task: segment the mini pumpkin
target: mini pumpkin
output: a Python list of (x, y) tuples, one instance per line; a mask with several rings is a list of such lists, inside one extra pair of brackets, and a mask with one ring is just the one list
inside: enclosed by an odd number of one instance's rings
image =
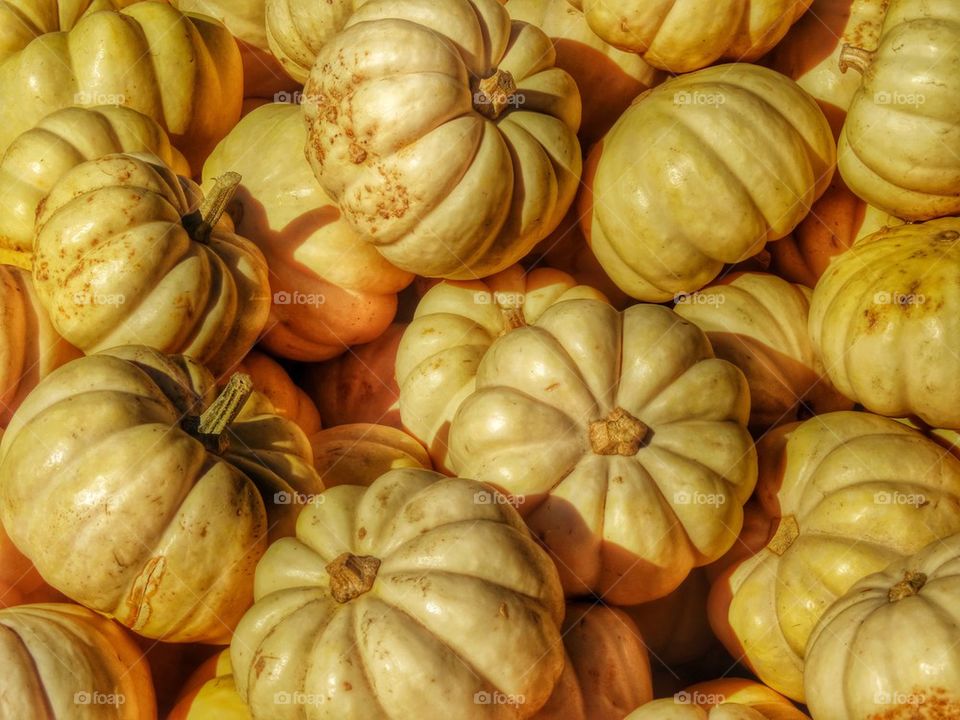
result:
[(467, 279), (492, 275), (518, 261), (558, 225), (573, 201), (583, 164), (576, 135), (581, 116), (580, 95), (573, 77), (555, 65), (556, 51), (546, 33), (532, 25), (513, 21), (498, 0), (403, 1), (373, 0), (357, 8), (342, 30), (320, 49), (302, 101), (308, 128), (307, 155), (322, 186), (338, 203), (348, 223), (395, 266), (422, 276)]
[(167, 716), (167, 720), (253, 720), (250, 711), (237, 692), (228, 650), (224, 650), (208, 659), (192, 674), (183, 688), (171, 713)]
[(346, 484), (367, 486), (391, 469), (408, 467), (431, 469), (430, 458), (423, 446), (415, 439), (398, 428), (368, 423), (338, 425), (316, 433), (310, 439), (313, 452), (315, 467), (327, 488)]
[(254, 349), (238, 365), (219, 379), (219, 384), (225, 387), (232, 372), (239, 372), (250, 376), (255, 390), (265, 396), (273, 406), (278, 415), (297, 424), (308, 437), (321, 430), (321, 417), (315, 405), (306, 393), (295, 384), (283, 367), (270, 357)]
[(592, 592), (615, 604), (635, 604), (656, 599), (674, 591), (693, 568), (719, 558), (735, 540), (742, 521), (742, 505), (751, 494), (756, 478), (756, 456), (746, 426), (750, 397), (744, 376), (734, 365), (716, 358), (704, 333), (665, 307), (639, 304), (620, 313), (599, 300), (571, 300), (553, 305), (534, 323), (496, 339), (483, 356), (476, 371), (476, 390), (462, 401), (449, 429), (450, 461), (453, 471), (494, 484), (511, 497), (529, 526), (556, 559), (566, 594), (574, 596)]
[(319, 50), (332, 36), (343, 28), (350, 16), (366, 0), (332, 0), (306, 3), (299, 0), (260, 0), (265, 6), (265, 28), (270, 49), (290, 76), (301, 83), (307, 80)]
[(809, 720), (808, 716), (801, 712), (787, 699), (764, 685), (748, 680), (736, 678), (724, 678), (693, 685), (675, 694), (673, 698), (658, 699), (639, 708), (627, 716), (626, 720)]

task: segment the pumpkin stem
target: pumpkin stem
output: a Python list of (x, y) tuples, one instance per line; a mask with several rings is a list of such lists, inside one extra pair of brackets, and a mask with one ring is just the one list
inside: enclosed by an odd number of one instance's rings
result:
[(253, 383), (250, 376), (242, 373), (235, 373), (213, 403), (199, 416), (187, 416), (183, 422), (184, 429), (199, 440), (210, 452), (221, 453), (226, 450), (228, 439), (225, 434), (226, 429), (236, 418), (246, 403), (253, 390)]
[(515, 101), (517, 86), (512, 74), (505, 70), (497, 69), (491, 76), (477, 80), (474, 84), (474, 109), (488, 119), (495, 120), (499, 118), (505, 109)]
[(195, 241), (203, 243), (208, 242), (210, 235), (233, 198), (242, 180), (240, 173), (230, 171), (216, 179), (213, 189), (206, 196), (198, 209), (193, 213), (184, 217), (183, 221), (185, 226)]
[(888, 596), (889, 603), (897, 602), (905, 598), (917, 595), (927, 582), (927, 575), (921, 572), (913, 571), (906, 571), (904, 574), (904, 579), (889, 589)]
[(522, 309), (518, 307), (509, 307), (505, 308), (501, 308), (501, 312), (504, 322), (504, 331), (500, 334), (506, 334), (513, 330), (525, 327), (526, 325)]
[(611, 412), (607, 418), (591, 422), (589, 426), (589, 439), (593, 452), (598, 455), (613, 455), (632, 456), (636, 455), (650, 431), (649, 427), (623, 409), (619, 407)]
[(851, 68), (862, 74), (866, 72), (872, 62), (875, 53), (849, 44), (845, 43), (842, 48), (839, 58), (839, 68), (842, 73), (846, 73)]
[(373, 586), (381, 563), (381, 559), (371, 556), (357, 556), (347, 552), (342, 554), (328, 564), (325, 568), (329, 576), (331, 594), (338, 603), (347, 603), (369, 591)]
[(767, 545), (767, 549), (778, 556), (782, 556), (798, 537), (800, 533), (798, 521), (791, 515), (781, 518), (776, 532)]

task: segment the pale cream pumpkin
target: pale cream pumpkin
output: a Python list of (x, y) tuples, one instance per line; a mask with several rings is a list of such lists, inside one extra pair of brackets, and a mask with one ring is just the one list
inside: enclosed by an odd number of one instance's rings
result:
[(424, 448), (416, 439), (397, 428), (369, 423), (357, 423), (337, 426), (315, 433), (310, 439), (314, 458), (314, 465), (326, 488), (344, 484), (368, 486), (379, 477), (394, 468), (420, 468), (431, 469), (430, 457)]
[(248, 398), (241, 382), (229, 386), (213, 406), (214, 379), (202, 367), (185, 357), (166, 356), (144, 347), (124, 347), (69, 362), (42, 381), (15, 414), (0, 444), (0, 516), (11, 538), (52, 586), (87, 606), (111, 616), (144, 636), (179, 641), (224, 642), (251, 600), (253, 567), (266, 547), (268, 526), (274, 538), (292, 530), (301, 505), (274, 503), (277, 493), (318, 494), (323, 486), (313, 469), (309, 442), (296, 425), (274, 414), (268, 400), (256, 393)]
[(139, 0), (1, 0), (0, 5), (0, 61), (20, 50), (36, 37), (46, 33), (70, 30), (82, 18), (89, 14), (104, 10), (118, 10)]
[(236, 689), (228, 650), (224, 650), (208, 659), (192, 674), (183, 688), (171, 713), (167, 716), (167, 720), (252, 720), (249, 708), (245, 704)]
[(448, 436), (450, 424), (462, 401), (473, 392), (477, 369), (486, 351), (497, 338), (536, 322), (547, 309), (558, 303), (574, 299), (604, 300), (603, 295), (589, 287), (578, 285), (572, 277), (560, 271), (543, 268), (526, 273), (520, 266), (514, 266), (487, 279), (468, 282), (441, 282), (426, 292), (417, 307), (414, 319), (405, 331), (396, 355), (396, 378), (400, 388), (399, 406), (403, 427), (427, 446), (437, 469), (448, 468)]
[(827, 609), (809, 639), (804, 681), (808, 706), (815, 717), (836, 720), (866, 720), (870, 718), (950, 718), (960, 716), (960, 631), (956, 599), (960, 593), (960, 534), (936, 541), (908, 559), (896, 561), (882, 571), (862, 579)]
[(801, 712), (787, 699), (764, 685), (752, 681), (735, 678), (724, 678), (691, 686), (675, 694), (673, 698), (658, 699), (639, 708), (628, 716), (625, 720), (809, 720), (808, 716)]
[(532, 326), (519, 328), (493, 342), (476, 370), (476, 390), (461, 403), (451, 424), (449, 461), (454, 472), (495, 484), (511, 497), (531, 529), (555, 557), (567, 595), (597, 594), (613, 604), (636, 604), (662, 597), (677, 588), (693, 567), (711, 562), (732, 546), (742, 522), (742, 506), (754, 488), (757, 469), (753, 443), (745, 427), (749, 412), (749, 393), (744, 376), (733, 364), (715, 358), (706, 335), (663, 306), (636, 305), (621, 313), (597, 300), (573, 300), (552, 305)]
[(811, 0), (718, 0), (707, 6), (696, 0), (568, 0), (571, 4), (584, 10), (588, 23), (596, 34), (612, 45), (641, 55), (648, 64), (675, 73), (685, 73), (705, 67), (720, 59), (747, 61), (758, 59), (774, 46), (811, 4)]
[(217, 373), (234, 365), (250, 350), (268, 317), (270, 302), (266, 260), (254, 244), (217, 223), (229, 190), (226, 186), (210, 194), (199, 208), (199, 187), (147, 156), (116, 154), (83, 163), (67, 172), (52, 189), (39, 210), (33, 274), (37, 293), (55, 329), (67, 340), (87, 353), (131, 343), (145, 344), (166, 352), (190, 355)]
[(810, 311), (810, 334), (822, 357), (831, 381), (842, 393), (874, 412), (892, 416), (915, 415), (933, 427), (960, 428), (960, 407), (956, 401), (960, 390), (960, 348), (957, 344), (960, 306), (954, 289), (960, 281), (960, 218), (945, 218), (921, 224), (910, 224), (883, 230), (860, 240), (853, 248), (833, 261), (815, 288)]
[(498, 0), (413, 0), (373, 0), (362, 5), (320, 51), (305, 90), (303, 106), (308, 126), (307, 155), (322, 186), (337, 200), (346, 220), (394, 265), (422, 276), (467, 279), (491, 275), (518, 261), (557, 226), (573, 201), (583, 164), (576, 135), (582, 108), (576, 83), (568, 73), (555, 66), (556, 52), (548, 36), (534, 25), (512, 21)]
[(730, 566), (711, 588), (710, 618), (713, 629), (734, 657), (741, 658), (767, 685), (796, 700), (803, 701), (804, 653), (811, 633), (826, 609), (858, 580), (920, 550), (930, 542), (960, 532), (960, 461), (934, 442), (894, 420), (862, 412), (837, 412), (815, 417), (800, 424), (779, 426), (759, 442), (760, 474), (757, 490), (761, 511), (769, 524), (768, 541), (760, 551)]
[[(0, 60), (0, 153), (19, 135), (29, 129), (49, 113), (73, 105), (126, 105), (154, 119), (166, 130), (193, 167), (200, 168), (204, 158), (239, 118), (242, 95), (242, 64), (236, 43), (226, 28), (209, 18), (184, 14), (164, 2), (136, 2), (118, 11), (89, 12), (74, 24), (61, 28), (37, 27), (43, 34), (24, 33), (15, 46), (7, 42), (7, 51), (17, 49)], [(80, 6), (92, 4), (81, 0), (68, 5)], [(47, 9), (58, 3), (46, 2)]]
[(273, 406), (278, 415), (296, 423), (308, 437), (321, 430), (321, 417), (314, 403), (305, 392), (294, 383), (283, 367), (270, 357), (254, 349), (243, 360), (219, 379), (217, 384), (224, 386), (233, 372), (240, 372), (250, 376), (255, 390), (265, 396)]
[(0, 610), (0, 664), (4, 669), (0, 682), (0, 717), (38, 720), (156, 720), (157, 708), (149, 667), (138, 647), (122, 629), (111, 621), (85, 608), (70, 604), (51, 603), (26, 605)]
[(724, 277), (721, 282), (679, 299), (675, 308), (676, 313), (705, 331), (717, 356), (733, 363), (743, 371), (750, 388), (751, 406), (750, 425), (757, 431), (825, 412), (851, 409), (854, 403), (839, 393), (824, 376), (824, 368), (808, 336), (808, 319), (811, 290), (766, 273), (735, 273)]
[(322, 2), (304, 2), (300, 0), (259, 0), (265, 6), (265, 30), (270, 49), (290, 76), (300, 82), (306, 82), (319, 50), (332, 36), (343, 28), (350, 16), (366, 0), (326, 0)]
[(244, 118), (218, 146), (204, 166), (204, 187), (211, 189), (216, 178), (231, 170), (243, 177), (230, 211), (239, 233), (257, 244), (268, 262), (273, 303), (262, 344), (275, 355), (302, 361), (317, 361), (334, 357), (352, 345), (373, 341), (387, 328), (397, 309), (396, 293), (411, 282), (411, 275), (393, 267), (351, 229), (316, 180), (303, 154), (306, 135), (299, 106), (279, 103), (260, 107)]
[(628, 294), (640, 300), (660, 302), (699, 289), (716, 277), (725, 263), (737, 263), (758, 254), (767, 242), (784, 237), (794, 229), (830, 184), (836, 149), (829, 125), (814, 100), (792, 81), (771, 70), (745, 63), (713, 67), (669, 80), (635, 101), (601, 142), (592, 149), (585, 173), (585, 189), (579, 200), (581, 222), (587, 238), (605, 271)]
[(331, 488), (301, 513), (296, 536), (272, 544), (256, 571), (256, 602), (240, 622), (230, 647), (237, 688), (255, 717), (288, 720), (302, 717), (302, 703), (278, 704), (278, 698), (299, 698), (341, 720), (373, 720), (391, 718), (448, 719), (529, 718), (546, 702), (563, 668), (563, 648), (559, 630), (564, 611), (560, 586), (552, 562), (531, 537), (516, 512), (505, 502), (477, 501), (497, 495), (488, 487), (475, 481), (444, 477), (424, 469), (396, 469), (382, 476), (368, 488), (347, 485)]
[(960, 93), (960, 5), (950, 2), (931, 3), (926, 0), (890, 0), (877, 46), (847, 47), (840, 56), (841, 68), (863, 74), (861, 85), (853, 99), (839, 139), (838, 167), (848, 186), (868, 203), (908, 221), (926, 220), (960, 212), (960, 126), (956, 99)]

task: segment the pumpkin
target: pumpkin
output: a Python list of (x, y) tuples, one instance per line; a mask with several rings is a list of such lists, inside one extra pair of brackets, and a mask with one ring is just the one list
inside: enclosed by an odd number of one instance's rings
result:
[(915, 415), (933, 427), (960, 428), (960, 408), (955, 401), (960, 389), (960, 350), (953, 341), (958, 335), (954, 323), (960, 312), (953, 289), (960, 280), (960, 218), (946, 218), (921, 224), (913, 224), (882, 230), (865, 238), (831, 264), (815, 288), (811, 305), (809, 327), (811, 338), (821, 354), (831, 381), (842, 393), (874, 412), (892, 416)]
[(814, 205), (809, 215), (786, 237), (767, 246), (771, 256), (770, 270), (788, 281), (813, 288), (826, 269), (832, 259), (846, 251), (861, 239), (884, 228), (902, 225), (903, 221), (865, 203), (847, 188), (839, 174), (835, 174), (827, 190)]
[[(288, 374), (275, 360), (264, 354), (253, 350), (231, 371), (250, 375), (255, 390), (265, 396), (273, 406), (278, 415), (297, 424), (308, 437), (321, 430), (321, 417), (315, 405), (308, 395), (293, 382)], [(225, 385), (231, 373), (226, 373), (219, 381), (221, 386)]]
[(255, 603), (240, 622), (230, 647), (237, 688), (254, 716), (283, 720), (302, 717), (302, 704), (321, 705), (324, 713), (344, 720), (413, 717), (431, 720), (454, 717), (469, 720), (504, 717), (529, 718), (546, 702), (564, 666), (559, 628), (564, 614), (561, 589), (551, 560), (534, 542), (516, 512), (507, 503), (488, 501), (495, 494), (489, 487), (471, 480), (443, 477), (429, 470), (393, 469), (366, 488), (347, 484), (326, 490), (322, 502), (308, 505), (298, 520), (297, 536), (273, 543), (256, 569)]
[[(239, 118), (242, 95), (242, 70), (240, 54), (230, 33), (221, 25), (203, 16), (184, 14), (163, 2), (136, 2), (118, 11), (89, 12), (74, 24), (58, 29), (39, 28), (44, 34), (26, 33), (13, 53), (0, 60), (0, 153), (18, 136), (53, 111), (73, 105), (85, 106), (111, 104), (128, 106), (154, 119), (168, 132), (174, 145), (184, 153), (192, 167), (199, 168), (204, 158)], [(109, 48), (109, 62), (103, 63), (103, 48)]]
[(577, 84), (567, 72), (555, 66), (556, 52), (548, 36), (534, 25), (515, 22), (497, 0), (400, 1), (374, 0), (363, 4), (319, 52), (305, 90), (303, 107), (308, 127), (307, 155), (321, 184), (338, 203), (348, 223), (396, 267), (424, 276), (466, 280), (493, 274), (518, 261), (559, 224), (573, 201), (583, 164), (576, 135), (582, 114)]
[(24, 259), (23, 266), (30, 267), (37, 212), (42, 200), (68, 170), (85, 161), (117, 152), (149, 153), (156, 156), (180, 175), (190, 176), (190, 169), (181, 153), (170, 145), (167, 135), (154, 120), (132, 109), (121, 106), (102, 106), (88, 108), (72, 107), (52, 113), (14, 140), (0, 159), (0, 246), (21, 254)]
[(824, 376), (824, 368), (811, 343), (807, 328), (811, 290), (766, 273), (735, 273), (725, 277), (718, 283), (693, 294), (681, 297), (674, 308), (677, 314), (701, 328), (707, 335), (717, 356), (734, 364), (744, 372), (750, 389), (751, 403), (750, 426), (758, 431), (828, 411), (852, 409), (853, 403), (838, 392)]
[(0, 525), (0, 609), (28, 603), (51, 602), (61, 599), (58, 593), (45, 583), (31, 562), (13, 544), (2, 525)]
[(397, 309), (396, 293), (412, 281), (408, 273), (395, 269), (353, 232), (316, 181), (302, 153), (306, 137), (299, 106), (286, 104), (270, 104), (253, 111), (224, 139), (204, 166), (205, 187), (212, 188), (216, 178), (231, 170), (243, 176), (231, 209), (238, 231), (258, 245), (268, 261), (273, 302), (262, 346), (278, 356), (301, 361), (321, 361), (342, 353), (347, 346), (373, 341), (388, 327)]
[(0, 428), (5, 428), (24, 399), (40, 380), (65, 363), (80, 356), (81, 352), (61, 338), (51, 324), (39, 301), (30, 272), (17, 267), (0, 264)]
[(675, 694), (673, 698), (658, 699), (639, 708), (628, 716), (625, 720), (809, 720), (807, 716), (781, 695), (761, 684), (748, 680), (736, 678), (724, 678), (693, 685)]
[(0, 610), (0, 665), (5, 669), (0, 683), (0, 714), (7, 718), (94, 720), (156, 720), (157, 708), (149, 670), (138, 647), (115, 623), (85, 608), (73, 604), (50, 603), (26, 605)]
[(593, 593), (618, 606), (656, 600), (677, 588), (692, 568), (719, 558), (735, 540), (742, 521), (742, 506), (753, 490), (757, 469), (752, 441), (745, 427), (749, 412), (749, 394), (743, 374), (732, 364), (714, 357), (706, 334), (665, 307), (639, 304), (621, 313), (597, 300), (572, 300), (552, 305), (532, 326), (522, 327), (496, 340), (478, 363), (475, 391), (463, 400), (452, 421), (449, 438), (451, 468), (459, 474), (492, 483), (511, 497), (531, 529), (555, 558), (567, 595)]
[(403, 425), (415, 437), (427, 446), (436, 468), (448, 468), (448, 435), (451, 421), (463, 400), (473, 392), (477, 370), (484, 355), (497, 338), (534, 323), (552, 306), (571, 299), (603, 299), (602, 295), (591, 288), (577, 284), (572, 277), (559, 271), (543, 268), (526, 273), (517, 265), (484, 280), (443, 282), (428, 290), (417, 306), (414, 319), (404, 333), (396, 357), (396, 378), (400, 388), (399, 407)]
[(841, 72), (839, 58), (844, 45), (874, 47), (878, 39), (888, 0), (813, 0), (808, 11), (789, 30), (781, 42), (775, 46), (766, 59), (769, 66), (794, 80), (817, 100), (833, 127), (835, 135), (839, 135), (847, 110), (858, 88), (860, 80), (855, 73)]
[(318, 494), (323, 486), (313, 469), (309, 442), (296, 425), (274, 414), (268, 400), (252, 390), (248, 377), (237, 375), (214, 403), (213, 377), (187, 357), (167, 356), (149, 348), (129, 346), (81, 358), (59, 368), (42, 381), (16, 412), (0, 444), (0, 517), (16, 546), (32, 561), (45, 580), (72, 599), (114, 618), (142, 635), (179, 642), (223, 642), (251, 600), (253, 566), (265, 549), (269, 521), (272, 538), (292, 531), (301, 506), (282, 502), (283, 493)]
[(314, 459), (314, 465), (326, 488), (347, 484), (368, 486), (380, 476), (395, 468), (431, 468), (430, 456), (418, 441), (401, 430), (393, 427), (366, 423), (357, 423), (337, 426), (316, 433), (310, 438)]
[(628, 294), (640, 300), (660, 302), (701, 288), (717, 276), (725, 263), (737, 263), (759, 253), (767, 242), (789, 235), (829, 185), (835, 156), (834, 141), (827, 121), (813, 100), (792, 81), (769, 69), (743, 63), (713, 67), (669, 80), (635, 101), (601, 142), (594, 146), (587, 161), (579, 211), (584, 232), (605, 272)]
[(237, 692), (228, 650), (225, 650), (207, 659), (188, 680), (167, 720), (253, 720), (250, 711)]
[(803, 701), (804, 652), (811, 632), (827, 608), (859, 579), (921, 549), (930, 542), (960, 531), (960, 462), (926, 437), (898, 422), (868, 413), (847, 411), (819, 415), (804, 422), (775, 428), (757, 444), (761, 467), (756, 496), (769, 528), (767, 544), (753, 555), (731, 565), (713, 584), (709, 601), (711, 627), (734, 657), (741, 658), (768, 686), (796, 700)]
[[(839, 720), (905, 717), (931, 718), (960, 716), (960, 660), (957, 647), (960, 636), (956, 600), (960, 587), (960, 534), (936, 541), (909, 558), (897, 560), (882, 571), (863, 578), (828, 608), (809, 639), (804, 680), (808, 705), (814, 716)], [(896, 644), (896, 654), (890, 652), (892, 642)]]
[(37, 36), (46, 33), (69, 30), (81, 19), (87, 15), (103, 10), (118, 10), (139, 0), (34, 0), (1, 0), (0, 5), (0, 61), (20, 50)]
[(648, 656), (643, 637), (628, 616), (619, 609), (582, 602), (574, 602), (567, 605), (563, 628), (563, 638), (566, 655), (564, 671), (547, 705), (534, 716), (534, 720), (622, 720), (629, 711), (653, 697)]
[(756, 60), (778, 43), (792, 25), (810, 6), (812, 0), (768, 0), (761, 2), (746, 0), (725, 0), (710, 7), (709, 14), (698, 0), (669, 0), (665, 2), (650, 2), (646, 0), (568, 0), (575, 7), (582, 8), (590, 26), (597, 35), (615, 47), (640, 54), (649, 65), (675, 73), (684, 73), (700, 69), (721, 59), (744, 61)]
[(851, 103), (838, 143), (838, 168), (848, 186), (868, 203), (905, 220), (925, 220), (960, 212), (960, 128), (957, 122), (957, 98), (960, 93), (960, 7), (953, 3), (930, 3), (923, 0), (890, 0), (876, 50), (848, 45), (840, 55), (840, 67), (862, 74), (861, 84)]
[(351, 15), (365, 0), (333, 0), (305, 3), (298, 0), (265, 0), (265, 25), (269, 47), (291, 77), (302, 83), (307, 80), (319, 49), (336, 33), (342, 29)]
[(219, 212), (236, 181), (218, 186), (197, 210), (198, 187), (149, 157), (117, 154), (82, 163), (66, 173), (52, 189), (39, 210), (33, 274), (38, 296), (56, 330), (69, 342), (87, 353), (131, 343), (145, 344), (166, 352), (188, 354), (217, 372), (232, 366), (248, 352), (267, 320), (270, 302), (266, 262), (254, 244), (218, 225)]
[(583, 111), (579, 135), (582, 144), (587, 147), (601, 138), (635, 97), (663, 80), (664, 74), (649, 65), (638, 55), (620, 50), (605, 42), (591, 30), (582, 11), (574, 7), (566, 0), (507, 0), (505, 6), (513, 19), (538, 26), (551, 38), (556, 52), (556, 66), (571, 74), (581, 92)]

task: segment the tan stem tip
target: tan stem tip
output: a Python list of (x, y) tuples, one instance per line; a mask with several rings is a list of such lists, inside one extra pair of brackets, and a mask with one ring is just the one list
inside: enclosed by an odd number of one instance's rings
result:
[(242, 179), (240, 174), (231, 171), (217, 178), (213, 188), (204, 199), (197, 211), (183, 218), (184, 224), (195, 241), (203, 243), (207, 242), (213, 229), (217, 224), (239, 188)]
[(921, 572), (913, 571), (906, 571), (904, 574), (904, 579), (890, 588), (888, 595), (889, 602), (897, 602), (906, 598), (917, 595), (927, 582), (927, 575)]
[(631, 456), (636, 455), (649, 433), (649, 427), (626, 411), (618, 407), (611, 412), (607, 418), (591, 422), (589, 428), (589, 439), (593, 452), (598, 455), (612, 455)]
[(347, 552), (342, 554), (328, 564), (325, 568), (329, 576), (331, 594), (338, 603), (346, 603), (368, 592), (373, 586), (381, 563), (380, 559), (370, 556), (357, 556)]
[(778, 556), (782, 556), (792, 545), (799, 536), (800, 532), (798, 523), (795, 517), (791, 515), (781, 518), (776, 532), (767, 545), (768, 549)]
[(184, 419), (183, 426), (188, 432), (202, 442), (209, 451), (217, 453), (225, 452), (228, 443), (226, 432), (227, 428), (237, 417), (253, 391), (253, 383), (250, 376), (242, 373), (235, 373), (213, 403), (199, 416), (189, 416)]
[(517, 90), (517, 86), (512, 74), (504, 70), (497, 69), (493, 75), (476, 81), (474, 87), (474, 108), (483, 116), (493, 120), (497, 119), (513, 101)]
[(853, 69), (861, 74), (865, 73), (873, 61), (874, 53), (858, 47), (845, 43), (842, 48), (838, 62), (839, 68), (842, 73), (846, 73), (848, 69)]

